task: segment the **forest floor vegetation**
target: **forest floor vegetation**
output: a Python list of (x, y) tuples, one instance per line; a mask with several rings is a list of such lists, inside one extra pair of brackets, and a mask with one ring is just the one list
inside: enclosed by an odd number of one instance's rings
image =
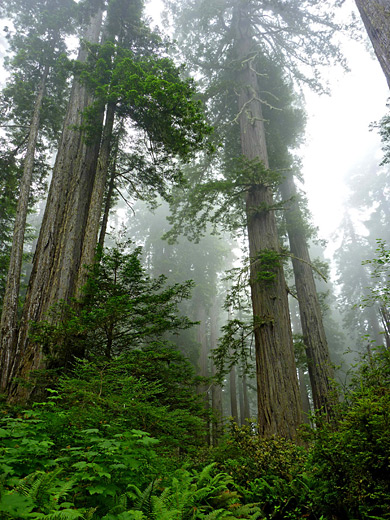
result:
[[(102, 368), (99, 364), (80, 362), (71, 373), (62, 378), (46, 400), (24, 409), (3, 403), (1, 407), (0, 430), (0, 466), (1, 480), (0, 517), (5, 520), (16, 519), (72, 520), (77, 519), (104, 520), (180, 520), (241, 518), (246, 519), (390, 519), (390, 352), (379, 349), (370, 359), (362, 361), (340, 406), (339, 420), (335, 428), (324, 423), (302, 432), (303, 446), (281, 438), (262, 439), (257, 436), (254, 423), (241, 427), (232, 422), (217, 447), (209, 449), (205, 444), (204, 425), (209, 420), (195, 392), (184, 385), (184, 380), (179, 377), (188, 362), (176, 352), (168, 349), (154, 354), (135, 351), (119, 361), (115, 359)], [(181, 388), (178, 400), (173, 398)]]

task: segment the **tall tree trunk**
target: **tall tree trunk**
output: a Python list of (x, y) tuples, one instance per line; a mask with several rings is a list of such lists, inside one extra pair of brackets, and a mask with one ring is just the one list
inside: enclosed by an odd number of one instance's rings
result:
[(236, 370), (236, 368), (234, 364), (231, 368), (229, 376), (230, 396), (230, 401), (231, 415), (236, 423), (238, 424), (239, 422), (238, 406), (237, 397)]
[[(45, 367), (43, 352), (36, 344), (29, 342), (30, 323), (43, 318), (52, 305), (63, 299), (67, 300), (74, 295), (76, 280), (80, 263), (82, 246), (95, 173), (100, 141), (99, 127), (102, 115), (97, 116), (96, 128), (97, 134), (93, 142), (86, 141), (85, 136), (80, 129), (85, 108), (90, 105), (92, 99), (85, 85), (75, 78), (73, 84), (66, 117), (55, 164), (44, 216), (34, 257), (33, 266), (26, 298), (19, 332), (17, 349), (11, 375), (26, 379), (32, 371)], [(85, 36), (86, 41), (98, 43), (101, 27), (102, 11), (92, 19)], [(15, 382), (8, 390), (10, 400), (23, 400), (29, 397), (34, 388), (29, 389)], [(87, 56), (87, 49), (82, 45), (78, 59), (85, 62)]]
[(384, 73), (389, 87), (390, 87), (390, 0), (355, 0), (358, 9), (377, 57)]
[[(197, 312), (197, 319), (200, 323), (197, 328), (197, 339), (200, 347), (199, 364), (199, 376), (205, 378), (209, 378), (208, 357), (209, 351), (208, 351), (206, 327), (206, 311), (203, 305), (199, 305)], [(206, 410), (208, 410), (210, 406), (209, 397), (209, 388), (207, 384), (203, 383), (198, 387), (198, 391), (202, 396)], [(206, 422), (206, 440), (207, 444), (210, 444), (210, 425), (208, 419)]]
[(91, 265), (94, 259), (100, 225), (104, 195), (109, 167), (113, 135), (112, 137), (115, 115), (115, 103), (110, 103), (107, 108), (102, 140), (90, 203), (87, 221), (85, 228), (85, 235), (79, 268), (76, 292), (79, 293), (86, 280), (86, 274), (85, 265)]
[(242, 398), (243, 406), (242, 417), (244, 420), (244, 424), (246, 420), (246, 419), (250, 419), (251, 415), (251, 412), (249, 404), (248, 387), (248, 383), (247, 378), (245, 372), (242, 375)]
[(292, 175), (288, 175), (280, 187), (281, 194), (286, 206), (284, 212), (292, 259), (294, 275), (298, 299), (301, 322), (311, 385), (315, 411), (319, 410), (331, 421), (333, 414), (335, 398), (332, 382), (334, 372), (329, 353), (328, 345), (323, 324), (321, 309), (317, 293), (302, 217), (298, 202), (296, 189)]
[(34, 110), (31, 122), (19, 194), (15, 219), (12, 244), (1, 318), (0, 333), (0, 391), (4, 391), (8, 385), (10, 372), (16, 349), (19, 292), (23, 255), (24, 238), (28, 211), (28, 207), (34, 166), (35, 151), (38, 138), (40, 123), (40, 114), (43, 102), (46, 82), (49, 72), (49, 66), (46, 65), (41, 78), (35, 102)]
[[(246, 194), (246, 208), (250, 259), (251, 263), (250, 273), (252, 302), (254, 322), (258, 400), (258, 412), (259, 434), (266, 436), (279, 435), (289, 438), (295, 438), (297, 428), (302, 421), (299, 391), (297, 378), (286, 287), (282, 263), (278, 258), (280, 251), (275, 217), (273, 209), (273, 195), (270, 187), (266, 183), (251, 185)], [(238, 101), (242, 154), (250, 161), (259, 160), (265, 168), (269, 168), (265, 131), (260, 100), (257, 73), (253, 68), (254, 47), (248, 15), (244, 9), (237, 8), (235, 12), (237, 32), (237, 57), (241, 67), (239, 78), (239, 96)], [(271, 260), (272, 280), (259, 280), (262, 256)]]
[(115, 147), (113, 154), (113, 159), (112, 170), (110, 176), (103, 213), (103, 216), (99, 236), (98, 245), (103, 248), (107, 229), (110, 210), (111, 209), (112, 199), (115, 187), (116, 172), (116, 168), (119, 148), (120, 135), (123, 129), (123, 121), (120, 125), (120, 130), (116, 138)]
[[(213, 382), (211, 389), (211, 398), (213, 415), (212, 436), (212, 442), (213, 446), (216, 446), (223, 433), (223, 419), (222, 396), (222, 386)], [(217, 347), (217, 306), (214, 304), (211, 310), (210, 323), (210, 344), (211, 350)], [(216, 373), (215, 365), (212, 360), (211, 364), (212, 376), (215, 377)]]

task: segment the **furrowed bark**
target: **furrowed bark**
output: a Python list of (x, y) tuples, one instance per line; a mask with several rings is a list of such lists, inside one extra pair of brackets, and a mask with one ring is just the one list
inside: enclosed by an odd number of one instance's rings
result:
[[(258, 402), (258, 419), (259, 433), (264, 436), (280, 435), (289, 438), (295, 438), (297, 428), (302, 423), (301, 405), (297, 378), (286, 287), (282, 263), (278, 261), (273, 267), (273, 280), (265, 282), (259, 279), (259, 254), (272, 251), (277, 256), (280, 252), (275, 216), (273, 210), (273, 195), (270, 186), (259, 183), (249, 187), (246, 196), (246, 207), (249, 250), (251, 264), (250, 277), (254, 322)], [(239, 115), (242, 155), (248, 159), (261, 161), (265, 168), (269, 167), (264, 124), (260, 100), (257, 73), (252, 67), (253, 45), (249, 23), (249, 17), (244, 9), (237, 9), (235, 14), (237, 31), (237, 57), (241, 65), (239, 81)]]
[(294, 275), (299, 307), (301, 323), (315, 411), (324, 416), (330, 422), (334, 416), (334, 408), (336, 397), (332, 382), (334, 378), (334, 370), (330, 358), (327, 340), (323, 324), (321, 308), (318, 297), (301, 213), (297, 199), (297, 193), (293, 178), (290, 174), (285, 179), (279, 188), (285, 204), (285, 209), (284, 213), (292, 258)]
[(358, 9), (374, 49), (376, 55), (384, 73), (389, 87), (390, 87), (390, 4), (389, 0), (355, 0)]
[(10, 373), (16, 350), (16, 346), (18, 327), (17, 321), (21, 271), (22, 267), (24, 238), (28, 211), (28, 207), (34, 166), (35, 151), (38, 138), (40, 123), (40, 114), (43, 102), (46, 82), (49, 72), (49, 66), (47, 64), (41, 78), (35, 102), (34, 112), (31, 121), (26, 153), (17, 206), (14, 227), (12, 244), (1, 318), (0, 333), (0, 391), (5, 391), (9, 382)]
[(76, 294), (80, 294), (80, 291), (86, 281), (87, 276), (86, 265), (91, 265), (94, 260), (100, 225), (104, 195), (107, 180), (112, 144), (112, 134), (115, 117), (115, 104), (112, 103), (107, 106), (106, 117), (103, 131), (102, 140), (90, 203), (87, 221), (85, 229), (83, 245), (76, 287)]
[[(100, 140), (99, 136), (89, 144), (80, 128), (83, 121), (83, 113), (86, 107), (90, 105), (92, 98), (86, 86), (75, 77), (73, 84), (69, 103), (54, 169), (44, 216), (34, 257), (32, 271), (25, 301), (14, 362), (12, 367), (11, 376), (27, 380), (33, 371), (45, 367), (45, 358), (40, 347), (29, 340), (31, 323), (45, 318), (48, 310), (62, 299), (67, 300), (74, 295), (76, 279), (80, 263), (81, 251), (95, 172)], [(9, 385), (8, 392), (10, 401), (22, 401), (28, 399), (34, 390), (34, 384), (29, 388), (15, 381)], [(91, 21), (90, 26), (85, 35), (85, 39), (93, 44), (99, 42), (102, 15), (100, 11)], [(78, 59), (85, 62), (88, 50), (83, 46), (80, 51)]]

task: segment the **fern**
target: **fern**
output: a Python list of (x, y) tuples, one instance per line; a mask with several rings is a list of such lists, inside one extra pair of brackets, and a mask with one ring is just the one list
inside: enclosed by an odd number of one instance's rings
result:
[[(140, 516), (140, 520), (227, 520), (233, 518), (239, 518), (251, 520), (262, 518), (261, 510), (255, 505), (242, 506), (238, 501), (239, 497), (237, 491), (228, 488), (234, 486), (233, 479), (225, 473), (212, 474), (216, 464), (209, 464), (199, 473), (195, 471), (190, 472), (185, 468), (176, 471), (170, 483), (159, 495), (155, 495), (152, 482), (143, 492), (135, 486), (130, 486), (129, 494), (134, 499), (134, 508), (138, 508), (146, 516)], [(112, 520), (109, 515), (106, 520)], [(133, 509), (127, 513), (134, 513)]]
[(63, 509), (65, 510), (58, 511), (51, 513), (47, 514), (41, 513), (35, 513), (32, 518), (39, 520), (80, 520), (78, 519), (86, 520), (84, 515), (85, 511), (72, 509)]

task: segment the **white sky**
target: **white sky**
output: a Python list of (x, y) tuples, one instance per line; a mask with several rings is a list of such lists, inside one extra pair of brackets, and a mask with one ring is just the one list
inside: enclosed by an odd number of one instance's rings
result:
[(318, 96), (311, 92), (306, 95), (308, 117), (306, 146), (303, 150), (303, 157), (305, 188), (316, 225), (320, 226), (320, 235), (328, 239), (337, 227), (342, 216), (344, 200), (348, 191), (342, 179), (348, 170), (376, 146), (380, 148), (380, 141), (377, 131), (369, 131), (369, 125), (384, 116), (386, 109), (386, 103), (389, 92), (385, 78), (378, 62), (371, 57), (362, 43), (350, 42), (345, 47), (345, 53), (348, 59), (351, 73), (336, 72), (331, 81), (332, 96)]

